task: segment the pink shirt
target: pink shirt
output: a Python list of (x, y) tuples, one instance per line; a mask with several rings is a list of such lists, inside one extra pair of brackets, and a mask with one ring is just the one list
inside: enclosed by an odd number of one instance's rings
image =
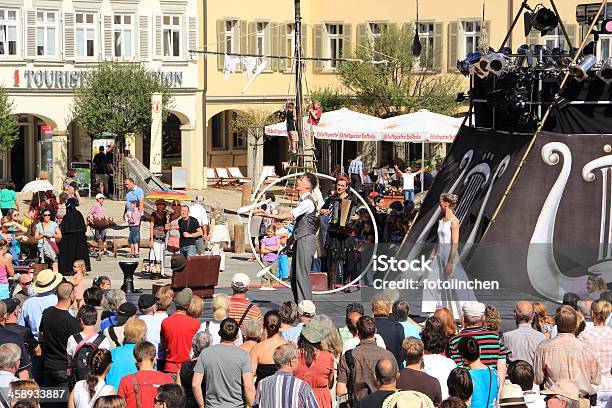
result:
[(103, 219), (104, 217), (104, 209), (101, 203), (95, 202), (91, 208), (90, 209), (88, 215), (89, 218), (96, 219)]
[(132, 226), (136, 226), (140, 224), (140, 221), (141, 215), (137, 208), (134, 210), (130, 209), (129, 225)]

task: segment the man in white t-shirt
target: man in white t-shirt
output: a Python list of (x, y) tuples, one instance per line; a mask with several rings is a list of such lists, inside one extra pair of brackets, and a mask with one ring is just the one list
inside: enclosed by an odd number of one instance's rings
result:
[(80, 320), (82, 331), (79, 333), (72, 335), (68, 338), (66, 351), (70, 361), (73, 358), (78, 350), (83, 344), (90, 343), (94, 344), (100, 348), (110, 350), (110, 343), (108, 338), (96, 330), (96, 325), (98, 314), (95, 307), (88, 305), (83, 305), (79, 310), (76, 317)]
[(196, 243), (196, 249), (198, 254), (203, 254), (205, 250), (205, 241), (209, 240), (207, 234), (209, 222), (208, 217), (206, 210), (203, 205), (204, 196), (196, 196), (194, 199), (194, 204), (189, 207), (189, 215), (197, 220), (202, 230), (202, 236), (197, 238)]
[(157, 351), (159, 350), (161, 326), (164, 316), (156, 315), (158, 298), (150, 294), (144, 294), (139, 297), (138, 306), (141, 314), (139, 319), (144, 321), (147, 327), (147, 333), (146, 340), (155, 345)]
[(410, 201), (414, 202), (414, 198), (415, 180), (416, 176), (424, 171), (424, 168), (412, 173), (412, 169), (410, 166), (406, 166), (405, 171), (403, 171), (396, 165), (394, 168), (397, 176), (402, 178), (403, 182), (404, 201)]

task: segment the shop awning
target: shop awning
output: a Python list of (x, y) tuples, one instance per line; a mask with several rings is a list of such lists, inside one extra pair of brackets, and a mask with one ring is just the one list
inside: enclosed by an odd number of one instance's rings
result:
[[(354, 141), (376, 141), (380, 139), (380, 133), (366, 129), (376, 129), (376, 124), (382, 122), (382, 119), (345, 108), (343, 108), (333, 111), (325, 112), (321, 115), (321, 119), (318, 126), (312, 126), (307, 123), (307, 117), (303, 118), (304, 130), (313, 132), (315, 137), (320, 139)], [(266, 126), (265, 130), (265, 134), (271, 136), (287, 136), (286, 125), (284, 121), (270, 126)]]

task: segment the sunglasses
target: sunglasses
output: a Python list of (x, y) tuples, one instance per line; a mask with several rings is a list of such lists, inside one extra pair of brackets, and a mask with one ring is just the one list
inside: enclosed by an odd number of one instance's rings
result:
[(43, 214), (43, 217), (49, 217), (52, 215), (50, 214)]
[(161, 399), (158, 399), (156, 396), (154, 399), (154, 404), (165, 404), (165, 401)]
[(22, 286), (27, 286), (31, 284), (32, 284), (33, 281), (31, 279), (31, 281), (20, 283)]

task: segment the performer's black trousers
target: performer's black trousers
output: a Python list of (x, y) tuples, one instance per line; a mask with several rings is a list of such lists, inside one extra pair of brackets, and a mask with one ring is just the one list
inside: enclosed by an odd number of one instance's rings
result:
[(291, 278), (291, 286), (295, 302), (298, 303), (303, 300), (312, 300), (312, 289), (309, 275), (314, 255), (317, 248), (317, 240), (315, 235), (307, 235), (300, 238), (296, 241), (294, 246), (295, 250), (292, 259)]

